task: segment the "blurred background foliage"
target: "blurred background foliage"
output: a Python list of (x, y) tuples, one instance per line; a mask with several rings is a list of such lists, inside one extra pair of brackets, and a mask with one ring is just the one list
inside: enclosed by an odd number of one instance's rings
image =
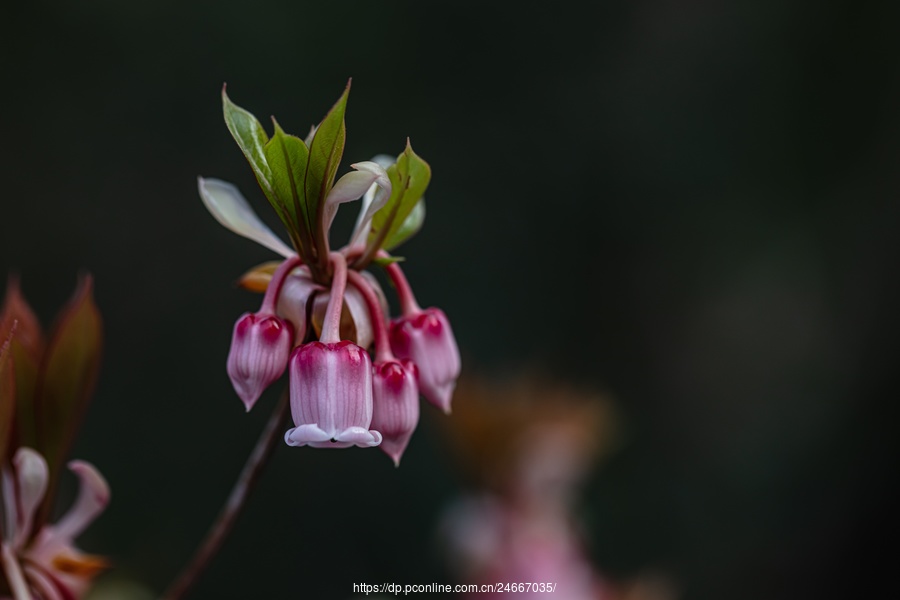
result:
[[(44, 320), (67, 298), (81, 269), (94, 273), (97, 301), (106, 320), (106, 351), (99, 387), (73, 455), (95, 462), (113, 485), (113, 504), (82, 538), (83, 548), (112, 555), (119, 575), (160, 590), (184, 563), (216, 513), (279, 392), (274, 389), (246, 416), (223, 369), (234, 319), (260, 299), (233, 286), (239, 274), (272, 255), (223, 229), (204, 211), (195, 189), (198, 174), (236, 182), (270, 225), (277, 225), (221, 118), (220, 89), (263, 119), (275, 114), (286, 131), (305, 135), (353, 77), (344, 164), (402, 150), (407, 136), (433, 169), (425, 227), (400, 253), (422, 305), (441, 305), (454, 324), (467, 377), (512, 378), (527, 370), (602, 393), (616, 407), (616, 441), (595, 466), (581, 502), (595, 563), (610, 579), (625, 580), (648, 571), (669, 575), (685, 600), (873, 596), (892, 589), (896, 547), (897, 406), (900, 111), (900, 7), (890, 2), (617, 1), (592, 3), (213, 1), (57, 2), (36, 0), (9, 5), (0, 24), (0, 267), (20, 274), (24, 292)], [(449, 582), (434, 531), (444, 506), (473, 483), (464, 473), (435, 411), (426, 411), (399, 470), (379, 452), (279, 449), (232, 538), (197, 590), (196, 598), (350, 597), (354, 581)], [(337, 227), (347, 230), (353, 213), (345, 208)]]

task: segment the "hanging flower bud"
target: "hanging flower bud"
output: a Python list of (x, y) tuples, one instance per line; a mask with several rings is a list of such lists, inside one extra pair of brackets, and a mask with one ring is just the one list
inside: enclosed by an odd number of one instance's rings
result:
[(239, 318), (234, 327), (232, 342), (227, 361), (227, 372), (237, 393), (249, 411), (265, 389), (282, 375), (287, 365), (294, 338), (294, 329), (292, 325), (275, 314), (276, 306), (286, 279), (301, 262), (299, 257), (293, 256), (283, 261), (274, 272), (268, 284), (260, 311), (254, 314), (246, 313)]
[(380, 447), (394, 462), (397, 467), (419, 420), (419, 405), (416, 366), (410, 361), (390, 360), (373, 365), (373, 410), (372, 427), (380, 431), (384, 438)]
[(373, 409), (372, 372), (371, 360), (367, 352), (352, 342), (344, 340), (336, 343), (311, 342), (295, 349), (290, 358), (290, 406), (295, 427), (286, 432), (285, 441), (289, 446), (308, 446), (323, 448), (370, 447), (379, 445), (383, 439), (381, 433), (369, 430)]
[(427, 308), (416, 314), (392, 320), (390, 332), (391, 348), (398, 358), (412, 360), (418, 369), (419, 377), (418, 381), (420, 389), (427, 400), (445, 412), (449, 413), (452, 396), (461, 367), (459, 351), (448, 320), (443, 312), (437, 308)]
[(235, 390), (249, 411), (265, 389), (282, 375), (287, 365), (293, 339), (293, 329), (291, 325), (275, 315), (261, 313), (246, 313), (239, 318), (234, 327), (231, 347), (227, 361), (227, 371)]

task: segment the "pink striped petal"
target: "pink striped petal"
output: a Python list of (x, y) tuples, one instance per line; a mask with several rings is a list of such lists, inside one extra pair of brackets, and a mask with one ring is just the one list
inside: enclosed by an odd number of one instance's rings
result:
[(13, 544), (15, 548), (21, 548), (30, 536), (35, 512), (42, 501), (47, 489), (49, 473), (48, 466), (44, 458), (38, 453), (30, 448), (24, 447), (17, 451), (13, 460), (18, 488), (18, 508), (16, 522), (16, 530)]
[(0, 546), (0, 560), (2, 563), (7, 583), (13, 595), (14, 600), (33, 600), (23, 573), (19, 561), (12, 548), (4, 542)]
[(74, 539), (104, 510), (110, 500), (110, 492), (107, 482), (99, 472), (89, 463), (77, 460), (69, 461), (68, 468), (80, 478), (80, 485), (77, 499), (67, 513), (52, 527), (60, 537), (67, 539)]

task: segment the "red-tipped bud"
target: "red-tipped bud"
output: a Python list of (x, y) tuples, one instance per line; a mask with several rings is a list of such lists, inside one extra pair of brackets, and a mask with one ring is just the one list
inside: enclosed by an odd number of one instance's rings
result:
[(445, 314), (439, 308), (428, 308), (414, 316), (395, 319), (391, 324), (390, 338), (392, 351), (399, 358), (412, 360), (418, 369), (419, 377), (418, 381), (419, 387), (427, 400), (445, 412), (449, 413), (452, 396), (461, 367), (459, 351), (448, 320)]
[(381, 432), (384, 438), (380, 448), (398, 465), (419, 420), (419, 405), (416, 366), (410, 361), (391, 360), (375, 364), (373, 368), (373, 397), (374, 401), (372, 427)]
[(246, 313), (237, 320), (234, 329), (231, 347), (227, 361), (227, 371), (237, 393), (249, 411), (267, 387), (281, 376), (287, 365), (293, 338), (293, 331), (291, 325), (278, 317), (270, 314), (256, 314)]

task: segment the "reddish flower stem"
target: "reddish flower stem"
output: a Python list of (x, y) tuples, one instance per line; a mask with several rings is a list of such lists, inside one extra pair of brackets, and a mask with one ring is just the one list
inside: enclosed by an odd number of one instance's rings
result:
[[(384, 267), (396, 290), (400, 301), (402, 313), (404, 317), (410, 317), (414, 316), (422, 311), (417, 302), (413, 292), (402, 270), (396, 262), (391, 262)], [(390, 255), (381, 249), (378, 253), (378, 258), (390, 258)]]
[(278, 299), (281, 289), (286, 278), (293, 269), (302, 264), (302, 261), (299, 256), (295, 256), (286, 259), (282, 262), (273, 274), (265, 293), (261, 308), (261, 312), (275, 313)]
[(327, 306), (320, 338), (321, 343), (336, 343), (340, 341), (340, 324), (347, 279), (347, 266), (345, 257), (338, 252), (331, 252), (331, 261), (334, 268), (334, 275), (332, 280), (330, 296)]
[(354, 270), (349, 270), (348, 275), (349, 282), (357, 288), (362, 294), (367, 306), (374, 330), (375, 350), (375, 362), (379, 363), (394, 360), (394, 356), (390, 348), (387, 327), (381, 305), (374, 291), (364, 277)]
[(211, 561), (220, 549), (242, 511), (253, 488), (274, 449), (276, 443), (282, 439), (282, 431), (289, 412), (289, 395), (287, 389), (281, 395), (280, 399), (243, 468), (227, 500), (207, 534), (205, 540), (195, 553), (191, 561), (161, 597), (161, 600), (180, 600), (192, 589)]

